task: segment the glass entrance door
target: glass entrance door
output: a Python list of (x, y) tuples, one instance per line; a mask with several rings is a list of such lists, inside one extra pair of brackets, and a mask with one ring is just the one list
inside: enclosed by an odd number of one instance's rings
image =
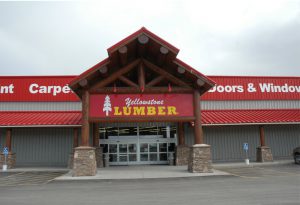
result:
[(137, 160), (137, 144), (135, 143), (116, 143), (112, 142), (111, 144), (108, 144), (108, 148), (109, 160), (111, 165), (123, 165), (136, 164)]
[[(99, 143), (104, 144), (104, 154), (108, 154), (109, 158), (110, 165), (121, 165), (154, 164), (168, 164), (169, 156), (174, 154), (174, 150), (176, 142), (176, 136), (173, 130), (169, 127), (162, 127), (154, 126), (150, 127), (146, 127), (126, 128), (127, 127), (118, 128), (110, 127), (111, 132), (106, 132), (115, 134), (116, 130), (119, 131), (116, 135), (110, 135), (105, 139), (101, 139)], [(136, 133), (136, 135), (132, 134)]]

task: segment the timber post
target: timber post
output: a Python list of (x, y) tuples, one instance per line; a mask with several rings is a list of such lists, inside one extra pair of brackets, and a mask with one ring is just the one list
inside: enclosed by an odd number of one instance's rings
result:
[(265, 140), (265, 136), (264, 127), (262, 124), (261, 126), (259, 126), (260, 144), (260, 145), (261, 146), (257, 147), (256, 154), (256, 161), (259, 162), (272, 162), (273, 160), (272, 152), (270, 147), (266, 146)]

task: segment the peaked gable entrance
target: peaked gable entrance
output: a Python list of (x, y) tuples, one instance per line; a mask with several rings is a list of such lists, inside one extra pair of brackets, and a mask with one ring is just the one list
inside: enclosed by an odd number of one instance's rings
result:
[[(99, 122), (119, 123), (120, 122), (178, 122), (183, 130), (182, 122), (194, 121), (195, 144), (203, 144), (203, 137), (201, 123), (200, 103), (199, 105), (200, 96), (214, 86), (214, 82), (199, 72), (178, 59), (176, 57), (180, 50), (149, 31), (144, 27), (108, 49), (108, 57), (80, 75), (69, 84), (71, 88), (82, 100), (82, 120), (81, 147), (76, 148), (74, 156), (74, 171), (75, 175), (81, 175), (81, 171), (87, 162), (92, 167), (95, 165), (93, 156), (88, 153), (93, 154), (93, 149), (89, 143), (90, 125), (92, 122), (94, 140), (97, 141), (98, 125)], [(84, 173), (84, 175), (94, 175), (96, 170), (92, 168)], [(181, 143), (184, 135), (179, 136)]]

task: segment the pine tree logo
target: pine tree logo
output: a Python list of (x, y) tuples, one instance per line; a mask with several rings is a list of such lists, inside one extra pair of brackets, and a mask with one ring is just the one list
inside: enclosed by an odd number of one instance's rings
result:
[(112, 111), (110, 98), (107, 94), (104, 101), (103, 112), (107, 113), (106, 114), (107, 117), (108, 115), (110, 114), (108, 113)]

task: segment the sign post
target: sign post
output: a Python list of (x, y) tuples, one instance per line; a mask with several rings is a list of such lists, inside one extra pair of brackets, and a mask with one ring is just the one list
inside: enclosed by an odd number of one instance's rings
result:
[(248, 143), (243, 143), (243, 148), (246, 154), (245, 164), (246, 163), (248, 166), (249, 164), (248, 151), (249, 146)]
[(3, 171), (7, 171), (7, 157), (9, 152), (8, 147), (4, 147), (3, 149), (4, 159), (4, 163), (2, 169)]

